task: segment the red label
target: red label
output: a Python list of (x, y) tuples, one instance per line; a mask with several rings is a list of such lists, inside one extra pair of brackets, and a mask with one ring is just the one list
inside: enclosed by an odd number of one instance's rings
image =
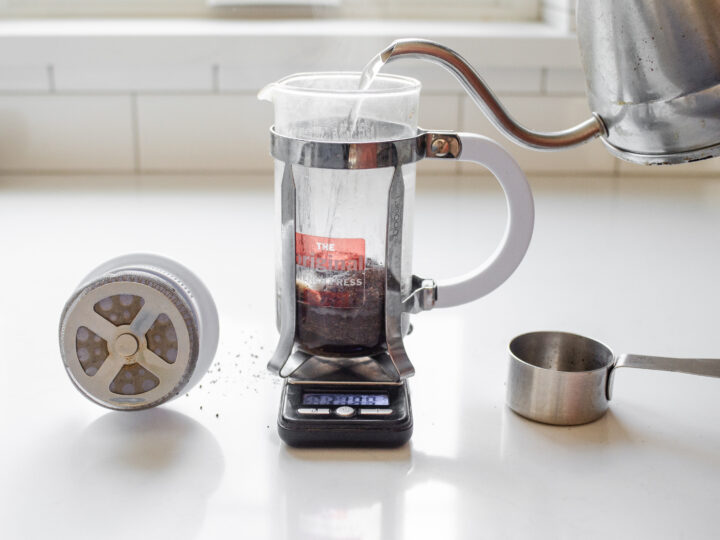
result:
[(357, 307), (364, 302), (365, 239), (359, 238), (334, 238), (313, 236), (296, 232), (296, 257), (298, 289), (298, 302), (315, 306), (345, 308)]
[(365, 240), (361, 238), (334, 238), (313, 236), (300, 233), (296, 233), (296, 265), (317, 270), (334, 271), (363, 271), (365, 267)]

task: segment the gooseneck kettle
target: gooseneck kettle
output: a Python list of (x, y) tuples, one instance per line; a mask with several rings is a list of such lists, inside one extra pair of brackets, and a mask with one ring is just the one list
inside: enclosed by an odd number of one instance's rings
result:
[(544, 133), (525, 128), (513, 119), (478, 73), (458, 54), (445, 46), (425, 40), (397, 40), (379, 54), (383, 63), (406, 57), (425, 59), (438, 63), (455, 75), (493, 124), (507, 137), (519, 145), (539, 150), (556, 150), (572, 147), (599, 136), (611, 153), (625, 160), (642, 164), (674, 164), (700, 160), (720, 155), (720, 6), (720, 0), (577, 0), (577, 32), (586, 78), (587, 94), (593, 117), (573, 127), (559, 132)]

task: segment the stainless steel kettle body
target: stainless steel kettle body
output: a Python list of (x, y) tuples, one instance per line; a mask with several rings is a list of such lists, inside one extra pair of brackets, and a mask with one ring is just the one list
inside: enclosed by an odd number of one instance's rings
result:
[(601, 118), (607, 131), (603, 141), (612, 153), (629, 161), (652, 164), (679, 163), (720, 155), (720, 0), (579, 0), (577, 8), (577, 32), (586, 76), (588, 97), (591, 109)]
[(614, 155), (632, 162), (646, 164), (672, 164), (699, 160), (720, 155), (720, 8), (720, 0), (577, 0), (577, 32), (586, 75), (588, 97), (593, 117), (569, 129), (550, 133), (534, 131), (519, 124), (503, 106), (479, 74), (458, 54), (445, 46), (429, 41), (412, 39), (398, 40), (380, 53), (365, 70), (377, 69), (377, 62), (385, 63), (403, 57), (426, 59), (442, 65), (456, 77), (494, 125), (507, 137), (520, 145), (538, 150), (556, 150), (575, 146), (599, 136)]

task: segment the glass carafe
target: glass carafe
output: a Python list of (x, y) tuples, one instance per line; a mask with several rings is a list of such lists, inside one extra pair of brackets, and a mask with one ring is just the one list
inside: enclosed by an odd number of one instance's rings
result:
[[(384, 325), (387, 201), (394, 168), (332, 169), (293, 165), (296, 199), (295, 233), (296, 269), (296, 343), (303, 351), (324, 356), (360, 356), (378, 353), (386, 347)], [(357, 74), (348, 73), (294, 74), (273, 86), (272, 97), (275, 108), (275, 133), (302, 140), (360, 142), (409, 138), (416, 133), (420, 83), (402, 77), (382, 76), (369, 91), (359, 92)], [(415, 163), (404, 164), (403, 236), (402, 265), (409, 265), (411, 258), (412, 205), (415, 182)], [(285, 162), (276, 159), (275, 176), (276, 199), (279, 204)], [(276, 264), (277, 294), (279, 300), (284, 293), (281, 275), (282, 263)], [(404, 295), (409, 292), (411, 276), (405, 276), (401, 288)], [(281, 256), (281, 246), (276, 246), (277, 257)]]

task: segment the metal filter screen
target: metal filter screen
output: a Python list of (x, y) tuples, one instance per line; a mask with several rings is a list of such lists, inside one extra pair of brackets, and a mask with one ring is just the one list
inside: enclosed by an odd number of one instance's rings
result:
[(117, 394), (128, 395), (135, 395), (150, 391), (159, 385), (159, 379), (152, 373), (137, 363), (133, 363), (122, 367), (109, 386), (110, 391)]
[(169, 364), (173, 364), (177, 360), (178, 346), (178, 341), (175, 329), (169, 317), (162, 312), (157, 318), (146, 335), (147, 345), (153, 352)]
[(103, 339), (85, 326), (81, 326), (77, 331), (76, 336), (76, 350), (78, 359), (85, 373), (90, 376), (95, 375), (109, 355), (107, 341)]

